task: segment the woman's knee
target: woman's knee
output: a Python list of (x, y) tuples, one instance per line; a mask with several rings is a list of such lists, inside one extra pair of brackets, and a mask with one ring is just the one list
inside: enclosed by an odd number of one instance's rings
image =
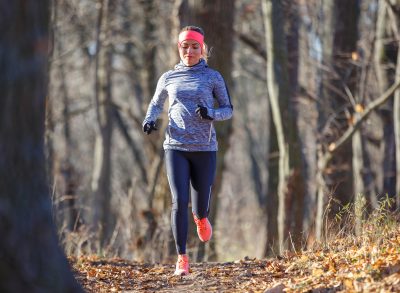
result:
[(187, 210), (188, 206), (188, 200), (184, 199), (179, 199), (172, 201), (172, 210), (178, 211)]

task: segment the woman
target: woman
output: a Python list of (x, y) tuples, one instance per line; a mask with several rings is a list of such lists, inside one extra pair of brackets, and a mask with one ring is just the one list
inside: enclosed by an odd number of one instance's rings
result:
[[(188, 230), (188, 213), (189, 193), (191, 196), (192, 212), (200, 240), (204, 242), (209, 241), (212, 235), (212, 228), (208, 218), (211, 189), (214, 180), (216, 168), (216, 152), (218, 147), (213, 122), (231, 118), (233, 109), (225, 83), (220, 73), (207, 66), (207, 48), (204, 42), (204, 32), (200, 27), (188, 26), (181, 30), (178, 40), (178, 48), (181, 61), (174, 69), (163, 74), (158, 81), (155, 93), (149, 105), (143, 124), (143, 131), (148, 134), (157, 129), (155, 122), (162, 111), (165, 100), (169, 98), (169, 107), (168, 112), (169, 122), (164, 143), (165, 157), (167, 174), (172, 196), (171, 224), (178, 256), (175, 275), (187, 275), (189, 271), (189, 261), (186, 252), (186, 246)], [(218, 108), (214, 108), (215, 99), (218, 103)]]

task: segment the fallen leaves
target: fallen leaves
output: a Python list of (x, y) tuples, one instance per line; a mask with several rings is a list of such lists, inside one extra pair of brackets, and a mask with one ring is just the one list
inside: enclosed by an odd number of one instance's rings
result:
[(329, 248), (310, 250), (295, 254), (290, 253), (274, 258), (264, 260), (247, 258), (233, 262), (217, 263), (197, 263), (191, 264), (191, 275), (183, 277), (173, 276), (174, 264), (147, 264), (118, 259), (101, 259), (94, 257), (69, 258), (78, 280), (88, 292), (213, 292), (303, 292), (325, 290), (332, 292), (391, 291), (400, 291), (400, 235), (400, 229), (390, 232), (376, 244), (367, 239), (356, 242), (352, 239), (338, 239), (329, 244)]

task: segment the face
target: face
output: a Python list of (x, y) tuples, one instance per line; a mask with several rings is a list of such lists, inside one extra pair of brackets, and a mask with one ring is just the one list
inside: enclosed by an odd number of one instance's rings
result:
[(179, 54), (181, 59), (186, 66), (191, 66), (195, 65), (199, 62), (202, 55), (202, 50), (200, 45), (197, 41), (191, 40), (185, 40), (178, 46), (179, 50)]

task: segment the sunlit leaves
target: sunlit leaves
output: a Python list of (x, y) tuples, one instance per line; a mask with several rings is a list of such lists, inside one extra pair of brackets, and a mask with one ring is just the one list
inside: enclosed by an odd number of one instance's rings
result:
[(305, 292), (318, 289), (325, 289), (329, 288), (334, 291), (348, 292), (355, 291), (400, 291), (400, 235), (400, 229), (394, 230), (381, 225), (381, 237), (371, 237), (372, 228), (367, 226), (361, 238), (355, 239), (351, 237), (337, 239), (320, 248), (296, 253), (288, 252), (279, 257), (263, 260), (252, 258), (247, 258), (233, 262), (217, 263), (191, 263), (191, 275), (184, 277), (173, 276), (174, 264), (146, 264), (117, 259), (100, 259), (93, 257), (70, 258), (77, 278), (88, 292), (122, 292), (126, 291), (143, 292), (171, 292), (175, 291), (200, 292), (276, 292), (276, 290), (288, 292)]

